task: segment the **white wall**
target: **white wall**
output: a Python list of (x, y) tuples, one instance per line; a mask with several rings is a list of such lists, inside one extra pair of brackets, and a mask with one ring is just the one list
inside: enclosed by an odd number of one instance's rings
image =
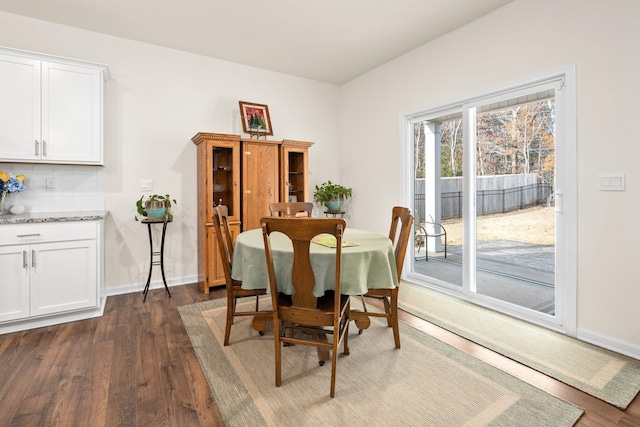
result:
[[(138, 190), (139, 179), (153, 179), (153, 193), (168, 193), (179, 202), (174, 210), (175, 220), (168, 228), (165, 269), (170, 283), (193, 283), (197, 278), (196, 233), (196, 148), (191, 139), (197, 132), (242, 133), (238, 104), (239, 100), (268, 104), (274, 131), (273, 139), (293, 139), (316, 142), (310, 150), (310, 187), (327, 179), (338, 180), (339, 168), (335, 154), (338, 150), (338, 86), (331, 85), (118, 38), (0, 12), (0, 46), (9, 47), (106, 64), (110, 67), (111, 77), (106, 86), (106, 208), (110, 211), (105, 224), (106, 256), (106, 285), (108, 293), (142, 291), (148, 272), (148, 240), (146, 227), (134, 221), (135, 202), (143, 193)], [(156, 267), (153, 279), (157, 285), (161, 275)]]
[[(178, 199), (175, 222), (170, 226), (167, 275), (176, 282), (196, 277), (195, 148), (189, 139), (198, 131), (240, 133), (237, 100), (267, 103), (270, 109), (276, 139), (288, 138), (315, 141), (310, 157), (311, 186), (329, 179), (354, 187), (350, 226), (387, 232), (389, 207), (400, 201), (398, 174), (400, 158), (399, 113), (419, 107), (439, 105), (574, 63), (577, 70), (578, 194), (578, 325), (580, 334), (620, 345), (640, 346), (640, 271), (640, 223), (635, 218), (640, 206), (639, 173), (640, 145), (635, 137), (636, 100), (640, 98), (640, 2), (634, 0), (518, 0), (493, 13), (354, 80), (339, 88), (334, 86), (26, 18), (0, 12), (0, 45), (108, 64), (113, 78), (107, 84), (106, 160), (107, 180), (106, 267), (107, 285), (111, 292), (139, 288), (146, 278), (148, 250), (144, 227), (133, 221), (135, 200), (142, 194), (136, 189), (139, 178), (153, 178), (154, 192), (169, 193)], [(599, 192), (597, 185), (600, 172), (626, 172), (627, 192)]]
[[(577, 89), (578, 271), (578, 293), (577, 324), (581, 336), (640, 353), (640, 222), (636, 220), (640, 207), (640, 145), (637, 139), (637, 104), (640, 94), (640, 5), (637, 0), (518, 0), (487, 16), (382, 66), (344, 85), (341, 89), (341, 146), (343, 159), (358, 159), (358, 163), (343, 162), (342, 167), (342, 182), (355, 188), (352, 210), (353, 223), (358, 227), (386, 231), (390, 207), (400, 200), (399, 180), (400, 154), (399, 117), (401, 112), (424, 106), (438, 106), (571, 64), (576, 64)], [(626, 192), (598, 192), (598, 175), (604, 172), (626, 172)]]

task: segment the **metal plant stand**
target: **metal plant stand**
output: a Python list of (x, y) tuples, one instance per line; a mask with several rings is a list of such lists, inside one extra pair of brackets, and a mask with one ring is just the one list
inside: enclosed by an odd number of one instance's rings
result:
[[(166, 281), (164, 269), (164, 248), (166, 231), (167, 225), (170, 221), (165, 218), (161, 218), (155, 219), (151, 218), (147, 218), (140, 221), (144, 224), (147, 224), (148, 230), (150, 250), (150, 264), (148, 278), (143, 293), (144, 297), (143, 302), (146, 302), (147, 295), (149, 290), (153, 267), (155, 265), (159, 265), (161, 270), (164, 286), (170, 298), (172, 297)], [(153, 242), (151, 228), (151, 224), (159, 224), (162, 223), (163, 225), (160, 251), (153, 251)], [(154, 259), (154, 257), (159, 257), (159, 259)]]

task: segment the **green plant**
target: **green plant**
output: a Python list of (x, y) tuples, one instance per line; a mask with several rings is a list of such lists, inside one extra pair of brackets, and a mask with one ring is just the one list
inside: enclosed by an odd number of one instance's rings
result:
[(344, 200), (350, 198), (352, 195), (352, 189), (341, 185), (332, 183), (331, 181), (327, 181), (320, 185), (321, 186), (315, 185), (314, 200), (320, 204), (324, 204), (329, 201), (336, 200)]
[[(163, 196), (161, 195), (153, 194), (145, 198), (144, 194), (136, 203), (137, 212), (140, 216), (145, 217), (149, 216), (146, 210), (147, 202), (163, 202), (166, 210), (166, 216), (169, 221), (173, 221), (173, 215), (171, 212), (172, 203), (177, 204), (176, 200), (171, 198), (169, 194)], [(139, 221), (138, 216), (135, 216), (135, 220)]]

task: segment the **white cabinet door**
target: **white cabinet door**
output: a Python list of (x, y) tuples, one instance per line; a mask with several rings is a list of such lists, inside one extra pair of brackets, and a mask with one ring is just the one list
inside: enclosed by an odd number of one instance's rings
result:
[(81, 240), (79, 241), (72, 241), (31, 245), (31, 316), (35, 316), (85, 308), (96, 307), (98, 303), (97, 298), (97, 289), (96, 240)]
[(104, 80), (109, 70), (104, 66), (59, 58), (56, 63), (56, 57), (17, 51), (15, 56), (10, 54), (13, 50), (0, 47), (0, 162), (11, 161), (76, 164), (103, 164), (103, 116)]
[(0, 160), (39, 160), (41, 151), (40, 140), (41, 119), (40, 112), (40, 98), (41, 61), (32, 59), (0, 54)]
[(14, 245), (8, 246), (0, 247), (0, 271), (2, 278), (0, 285), (0, 322), (24, 318), (29, 317), (29, 252), (28, 254), (29, 247), (24, 245)]
[(102, 71), (90, 68), (46, 62), (42, 62), (42, 160), (52, 162), (91, 163), (102, 164)]

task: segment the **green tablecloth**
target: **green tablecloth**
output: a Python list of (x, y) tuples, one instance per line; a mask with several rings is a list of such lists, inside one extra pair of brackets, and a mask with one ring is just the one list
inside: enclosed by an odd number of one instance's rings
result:
[[(367, 289), (396, 287), (398, 283), (393, 247), (388, 237), (368, 231), (346, 228), (343, 240), (359, 243), (360, 245), (342, 248), (341, 293), (348, 295), (361, 295), (366, 293)], [(244, 289), (254, 289), (269, 288), (269, 282), (261, 228), (240, 233), (236, 238), (232, 269), (233, 278), (242, 281)], [(311, 247), (312, 265), (316, 282), (314, 293), (317, 297), (322, 296), (326, 290), (334, 288), (335, 265), (335, 250), (312, 242)], [(292, 245), (289, 239), (280, 233), (271, 233), (271, 243), (279, 291), (289, 294), (293, 293), (291, 278), (293, 255)]]

